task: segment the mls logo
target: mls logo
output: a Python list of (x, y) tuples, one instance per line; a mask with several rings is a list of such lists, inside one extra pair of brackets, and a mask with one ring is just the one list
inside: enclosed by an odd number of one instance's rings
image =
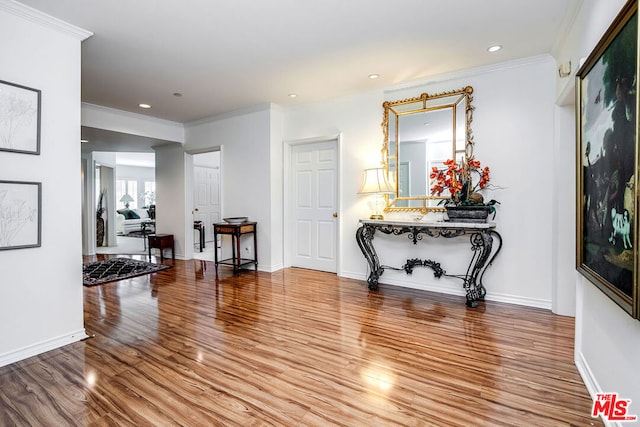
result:
[(618, 399), (618, 393), (597, 393), (592, 408), (592, 417), (597, 417), (601, 415), (605, 420), (609, 421), (630, 422), (635, 421), (639, 418), (635, 415), (627, 415), (627, 412), (631, 403), (631, 399)]

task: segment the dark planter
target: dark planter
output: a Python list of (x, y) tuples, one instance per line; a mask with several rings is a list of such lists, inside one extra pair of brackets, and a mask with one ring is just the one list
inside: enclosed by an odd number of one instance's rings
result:
[(486, 223), (490, 210), (490, 206), (447, 206), (446, 209), (448, 219), (445, 221), (454, 222)]
[(105, 228), (104, 219), (100, 217), (97, 218), (96, 229), (96, 246), (98, 247), (102, 247), (104, 242), (105, 232)]

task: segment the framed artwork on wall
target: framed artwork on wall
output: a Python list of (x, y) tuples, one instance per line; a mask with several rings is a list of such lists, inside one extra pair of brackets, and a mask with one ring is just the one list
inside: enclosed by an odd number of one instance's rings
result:
[(28, 248), (41, 246), (41, 183), (37, 182), (7, 181), (0, 181), (0, 250)]
[(577, 90), (576, 111), (577, 123), (577, 270), (634, 318), (639, 317), (638, 274), (639, 215), (638, 206), (638, 140), (637, 117), (638, 104), (637, 89), (638, 63), (638, 0), (631, 0), (625, 5), (576, 75)]
[(40, 154), (40, 131), (41, 91), (24, 86), (0, 80), (0, 151), (4, 151), (29, 154)]

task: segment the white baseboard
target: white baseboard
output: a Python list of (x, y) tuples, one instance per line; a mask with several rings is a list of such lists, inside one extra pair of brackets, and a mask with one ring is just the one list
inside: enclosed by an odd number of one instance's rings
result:
[(574, 359), (577, 368), (589, 393), (592, 398), (598, 393), (601, 392), (600, 386), (599, 385), (581, 352), (576, 352)]
[(367, 276), (359, 272), (356, 273), (352, 272), (340, 271), (336, 274), (340, 277), (342, 277), (357, 280), (366, 281), (367, 277)]
[[(436, 283), (417, 283), (394, 278), (393, 282), (389, 282), (381, 280), (378, 282), (381, 284), (396, 286), (441, 293), (449, 295), (466, 296), (462, 287), (454, 289), (449, 286), (440, 285)], [(526, 306), (551, 310), (552, 306), (551, 300), (546, 300), (496, 293), (492, 293), (488, 291), (485, 297), (486, 300), (494, 301)], [(340, 272), (339, 276), (359, 280), (366, 281), (367, 276), (361, 273), (347, 272)]]
[[(266, 266), (262, 264), (258, 263), (258, 271), (270, 273), (273, 273), (283, 268), (282, 265), (270, 266)], [(227, 264), (222, 265), (222, 264), (218, 267), (221, 268), (231, 268), (233, 267)], [(253, 270), (253, 266), (248, 266), (247, 271)]]
[(269, 273), (273, 273), (284, 268), (282, 264), (278, 264), (270, 266), (267, 266), (263, 264), (258, 263), (258, 271), (268, 272)]
[(485, 298), (487, 300), (527, 306), (532, 307), (550, 310), (552, 309), (552, 302), (548, 300), (534, 298), (515, 296), (507, 294), (491, 293), (488, 292)]
[(84, 328), (75, 332), (40, 342), (0, 355), (0, 367), (5, 366), (48, 351), (82, 340), (88, 338), (88, 336)]
[[(597, 393), (603, 393), (601, 388), (582, 353), (577, 351), (574, 358), (574, 362), (583, 381), (593, 401)], [(622, 423), (614, 422), (606, 420), (601, 417), (600, 418), (606, 427), (622, 427)]]

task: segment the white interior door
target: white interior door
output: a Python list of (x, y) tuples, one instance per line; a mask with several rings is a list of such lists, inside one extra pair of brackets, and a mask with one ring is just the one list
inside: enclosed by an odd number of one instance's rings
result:
[(292, 266), (332, 272), (337, 272), (337, 198), (338, 162), (336, 141), (294, 145), (291, 151), (290, 198), (292, 232), (290, 237), (291, 259)]
[(221, 221), (220, 202), (220, 170), (216, 167), (212, 167), (198, 166), (194, 165), (194, 220), (201, 220), (205, 228), (205, 238), (206, 242), (213, 242), (213, 224)]

